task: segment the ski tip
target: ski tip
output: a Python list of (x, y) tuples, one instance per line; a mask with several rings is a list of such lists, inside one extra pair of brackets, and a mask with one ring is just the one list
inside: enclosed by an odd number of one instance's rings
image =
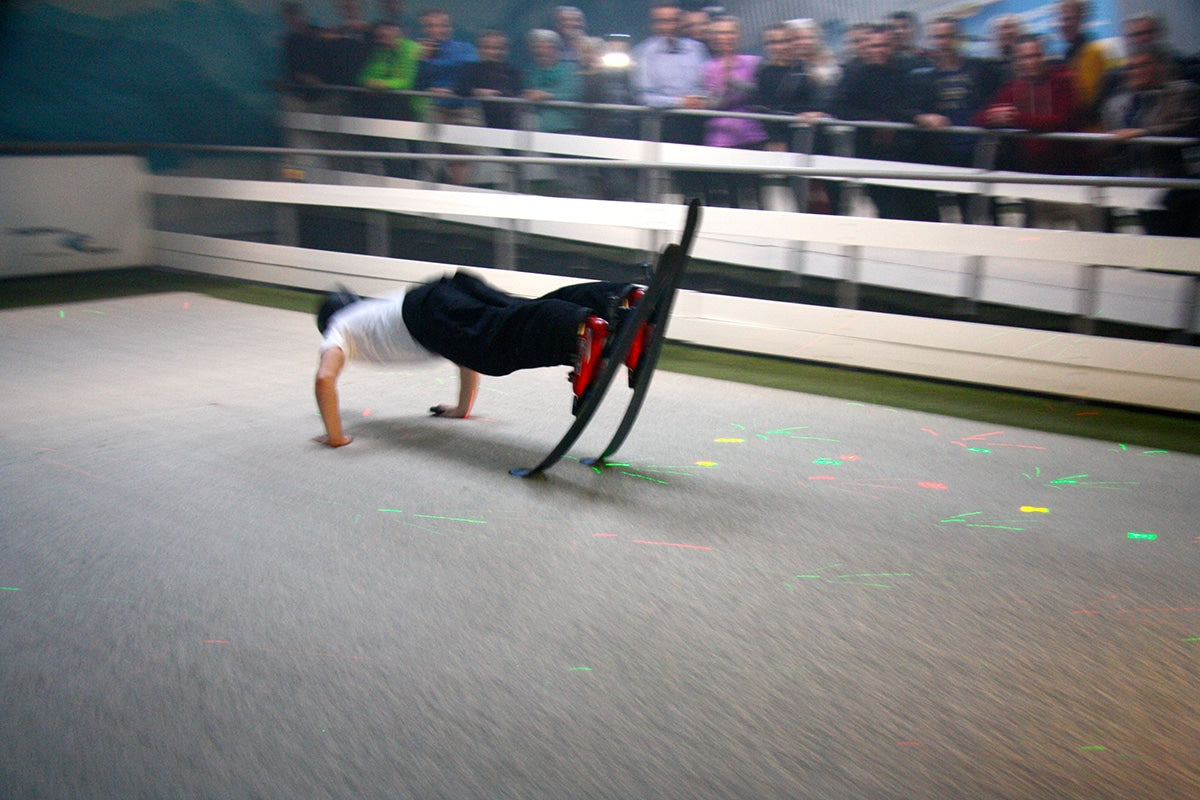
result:
[(516, 468), (510, 469), (510, 475), (521, 478), (530, 478), (539, 477), (543, 475), (545, 471), (545, 467), (539, 466), (540, 467), (528, 468)]

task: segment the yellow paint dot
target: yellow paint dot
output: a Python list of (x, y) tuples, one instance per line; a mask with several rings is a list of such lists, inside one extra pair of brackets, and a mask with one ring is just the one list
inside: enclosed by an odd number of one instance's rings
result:
[(1022, 506), (1020, 509), (1021, 512), (1030, 513), (1050, 513), (1048, 508), (1028, 506)]
[(707, 461), (698, 461), (693, 463), (695, 466), (704, 467), (712, 467), (717, 466), (717, 462)]
[(714, 440), (715, 442), (720, 443), (741, 443), (745, 441), (744, 439), (740, 438), (719, 438)]

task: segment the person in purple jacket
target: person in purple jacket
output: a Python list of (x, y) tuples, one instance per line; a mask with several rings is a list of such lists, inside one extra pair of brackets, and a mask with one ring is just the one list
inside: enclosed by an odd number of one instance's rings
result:
[[(712, 22), (709, 29), (709, 41), (714, 57), (703, 66), (703, 81), (708, 97), (708, 107), (712, 109), (751, 112), (756, 92), (756, 77), (761, 57), (741, 53), (741, 24), (737, 17), (721, 16)], [(727, 117), (707, 119), (704, 142), (708, 146), (750, 149), (761, 149), (768, 138), (765, 126), (758, 120)], [(753, 176), (739, 173), (724, 173), (716, 177), (711, 193), (718, 193), (721, 186), (728, 195), (728, 205), (735, 207), (757, 207)], [(707, 200), (713, 204), (714, 197)]]

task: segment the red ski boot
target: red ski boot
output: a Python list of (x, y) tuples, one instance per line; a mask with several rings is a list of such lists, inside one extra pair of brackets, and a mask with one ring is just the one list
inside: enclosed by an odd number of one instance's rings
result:
[[(628, 369), (630, 385), (633, 385), (635, 371), (647, 340), (652, 332), (652, 326), (650, 322), (645, 322), (641, 326), (636, 335), (624, 362)], [(645, 296), (645, 287), (634, 286), (626, 296), (623, 305), (631, 313)]]
[(576, 364), (569, 377), (572, 383), (574, 395), (572, 413), (577, 413), (590, 386), (594, 377), (600, 372), (603, 362), (602, 353), (609, 330), (609, 325), (605, 320), (597, 316), (590, 316), (580, 325), (577, 343)]

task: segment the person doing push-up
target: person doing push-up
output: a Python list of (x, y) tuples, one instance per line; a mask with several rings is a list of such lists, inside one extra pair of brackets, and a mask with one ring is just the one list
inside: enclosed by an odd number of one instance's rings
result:
[(342, 428), (337, 383), (347, 362), (357, 360), (384, 364), (409, 363), (442, 357), (459, 366), (460, 380), (457, 404), (433, 406), (433, 415), (465, 419), (471, 412), (482, 375), (502, 376), (526, 368), (572, 365), (571, 381), (576, 398), (582, 398), (595, 375), (609, 330), (642, 297), (642, 286), (610, 282), (590, 282), (565, 286), (533, 300), (504, 293), (467, 272), (460, 272), (379, 298), (362, 298), (344, 289), (327, 295), (317, 313), (317, 326), (323, 337), (315, 386), (316, 398), (326, 433), (316, 440), (331, 447), (342, 447), (353, 440)]

